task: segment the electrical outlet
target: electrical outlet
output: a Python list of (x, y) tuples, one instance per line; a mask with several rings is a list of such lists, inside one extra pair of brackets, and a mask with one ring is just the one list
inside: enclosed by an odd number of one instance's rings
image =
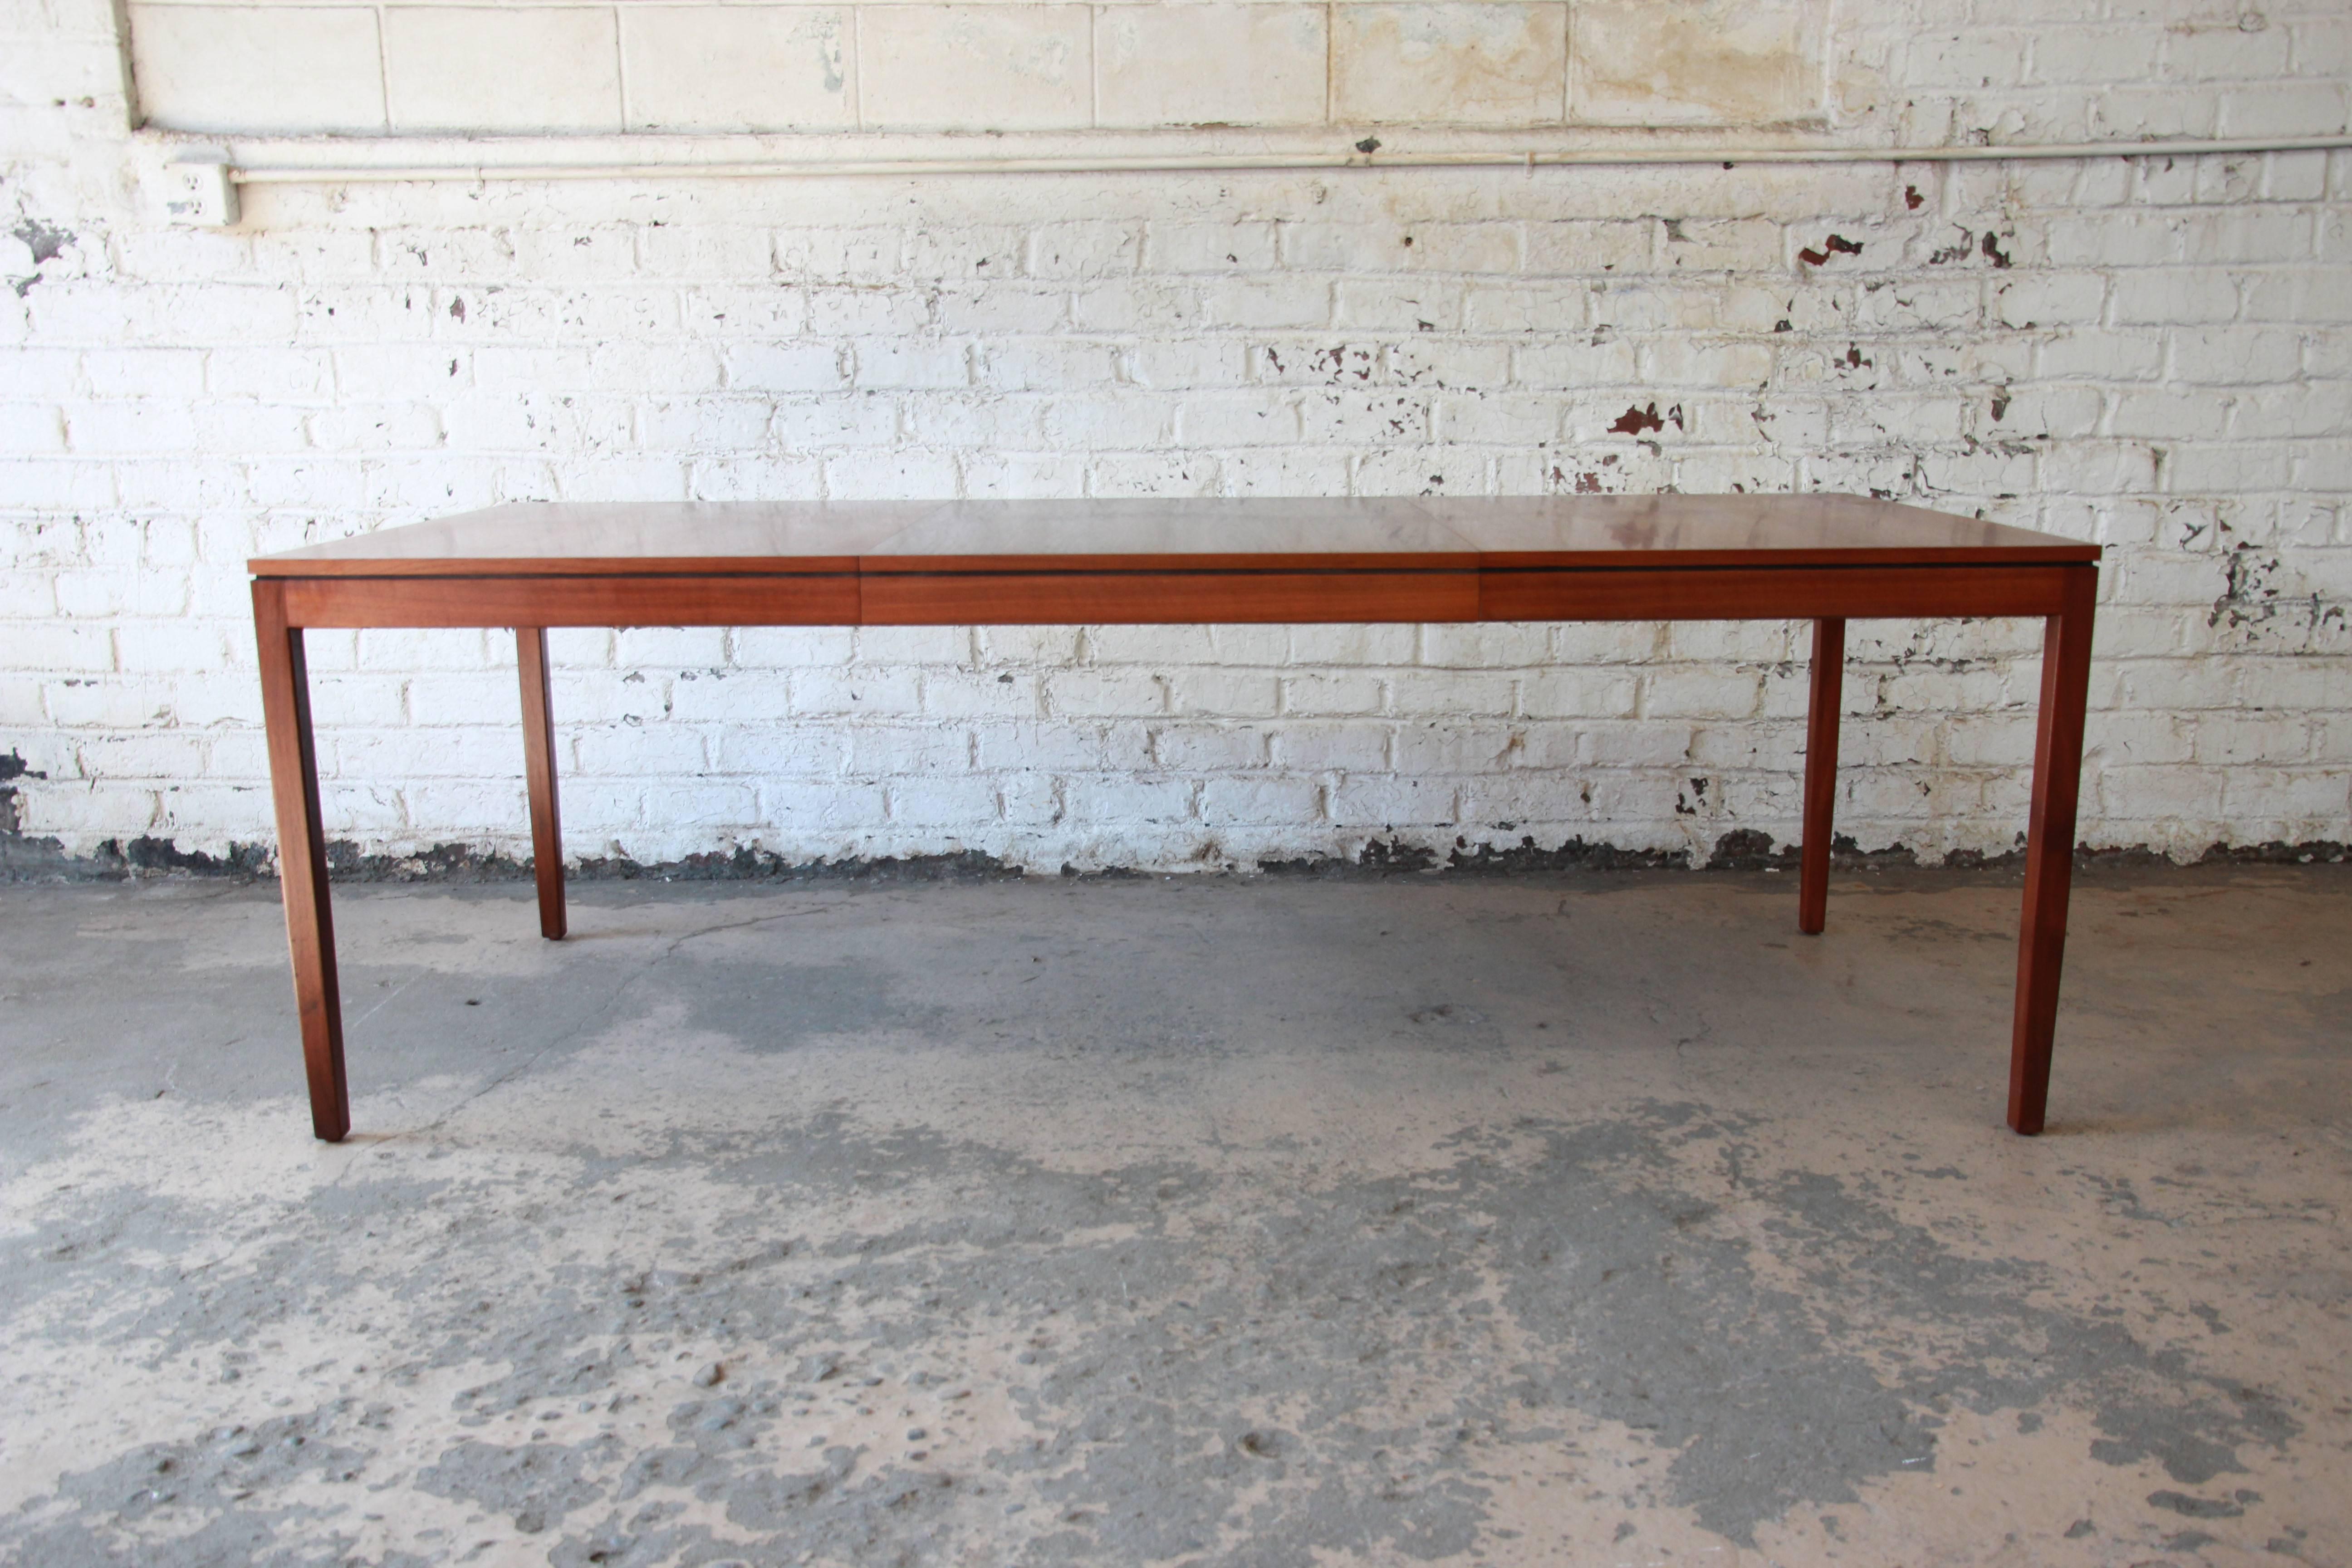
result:
[(239, 215), (238, 192), (228, 163), (216, 160), (183, 160), (165, 164), (162, 172), (165, 219), (175, 226), (224, 227), (236, 224)]

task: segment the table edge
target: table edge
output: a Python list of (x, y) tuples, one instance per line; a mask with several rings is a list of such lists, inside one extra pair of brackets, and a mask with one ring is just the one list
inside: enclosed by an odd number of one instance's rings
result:
[(532, 577), (608, 577), (854, 576), (1146, 574), (1197, 575), (1261, 573), (1444, 573), (1498, 571), (1592, 572), (1860, 567), (1961, 568), (1996, 565), (2061, 566), (2097, 563), (2104, 555), (2099, 544), (2070, 542), (2045, 546), (1588, 552), (1529, 551), (1376, 552), (1204, 552), (1189, 554), (667, 557), (365, 558), (322, 561), (268, 556), (248, 558), (247, 570), (255, 580), (331, 579), (459, 579)]

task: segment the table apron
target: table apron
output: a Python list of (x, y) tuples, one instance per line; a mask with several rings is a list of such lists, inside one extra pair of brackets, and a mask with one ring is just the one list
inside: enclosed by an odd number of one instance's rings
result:
[(1823, 567), (1690, 568), (1598, 570), (1486, 569), (1480, 575), (1481, 620), (1560, 620), (1812, 618), (1857, 619), (1898, 616), (2046, 616), (2061, 610), (2071, 574), (2091, 569), (2072, 564), (2047, 566)]
[(774, 575), (650, 575), (627, 577), (520, 576), (283, 579), (289, 625), (316, 627), (441, 627), (814, 625), (856, 626), (860, 620), (859, 580), (852, 574)]
[(323, 627), (1313, 623), (1790, 618), (2050, 615), (2060, 611), (2073, 564), (1904, 567), (1816, 567), (1030, 573), (653, 574), (604, 577), (528, 575), (281, 578), (289, 626)]
[(864, 623), (870, 625), (942, 625), (1465, 622), (1479, 619), (1479, 578), (1475, 571), (1345, 571), (936, 574), (866, 573), (861, 579)]

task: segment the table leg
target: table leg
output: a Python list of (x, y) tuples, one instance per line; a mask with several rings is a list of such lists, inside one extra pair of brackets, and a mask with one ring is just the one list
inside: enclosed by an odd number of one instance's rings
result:
[(563, 872), (545, 629), (539, 627), (516, 627), (535, 879), (542, 937), (560, 941), (567, 932)]
[(2037, 1134), (2043, 1129), (2073, 866), (2096, 584), (2095, 567), (2068, 567), (2063, 611), (2047, 618), (2026, 859), (2027, 863), (2007, 1123), (2020, 1134)]
[(1801, 933), (1819, 935), (1824, 929), (1833, 824), (1833, 810), (1843, 663), (1844, 619), (1824, 618), (1813, 621), (1813, 629), (1800, 857), (1801, 879), (1799, 924)]
[(302, 631), (287, 624), (283, 584), (264, 578), (252, 584), (267, 742), (278, 841), (278, 866), (315, 1135), (325, 1142), (341, 1142), (350, 1126), (339, 991)]

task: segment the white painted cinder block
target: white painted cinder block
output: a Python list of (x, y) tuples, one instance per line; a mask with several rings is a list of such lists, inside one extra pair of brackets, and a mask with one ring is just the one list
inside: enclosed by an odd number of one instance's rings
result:
[(858, 9), (858, 87), (862, 122), (871, 129), (1039, 130), (1082, 127), (1092, 121), (1091, 11), (1086, 5), (1055, 4), (866, 5)]
[(854, 16), (846, 6), (730, 5), (621, 6), (619, 19), (627, 126), (630, 130), (716, 132), (834, 130), (856, 126)]
[(181, 5), (131, 5), (131, 59), (141, 109), (149, 122), (170, 129), (198, 132), (371, 132), (386, 129), (384, 92), (375, 13), (372, 8)]
[(611, 8), (597, 6), (491, 7), (396, 5), (382, 11), (386, 98), (392, 128), (396, 131), (587, 132), (621, 130), (623, 125), (616, 17)]
[(1569, 117), (1576, 121), (1604, 124), (1760, 124), (1821, 118), (1825, 110), (1820, 45), (1821, 0), (1576, 0), (1569, 95)]
[(1568, 7), (1563, 4), (1435, 0), (1432, 3), (1340, 5), (1333, 7), (1331, 101), (1334, 119), (1349, 124), (1428, 123), (1477, 125), (1553, 125), (1564, 120)]
[(1326, 6), (1280, 1), (1265, 4), (1195, 4), (1107, 5), (1097, 9), (1095, 39), (1097, 122), (1104, 126), (1141, 127), (1222, 124), (1279, 126), (1319, 123), (1326, 112), (1328, 30)]

